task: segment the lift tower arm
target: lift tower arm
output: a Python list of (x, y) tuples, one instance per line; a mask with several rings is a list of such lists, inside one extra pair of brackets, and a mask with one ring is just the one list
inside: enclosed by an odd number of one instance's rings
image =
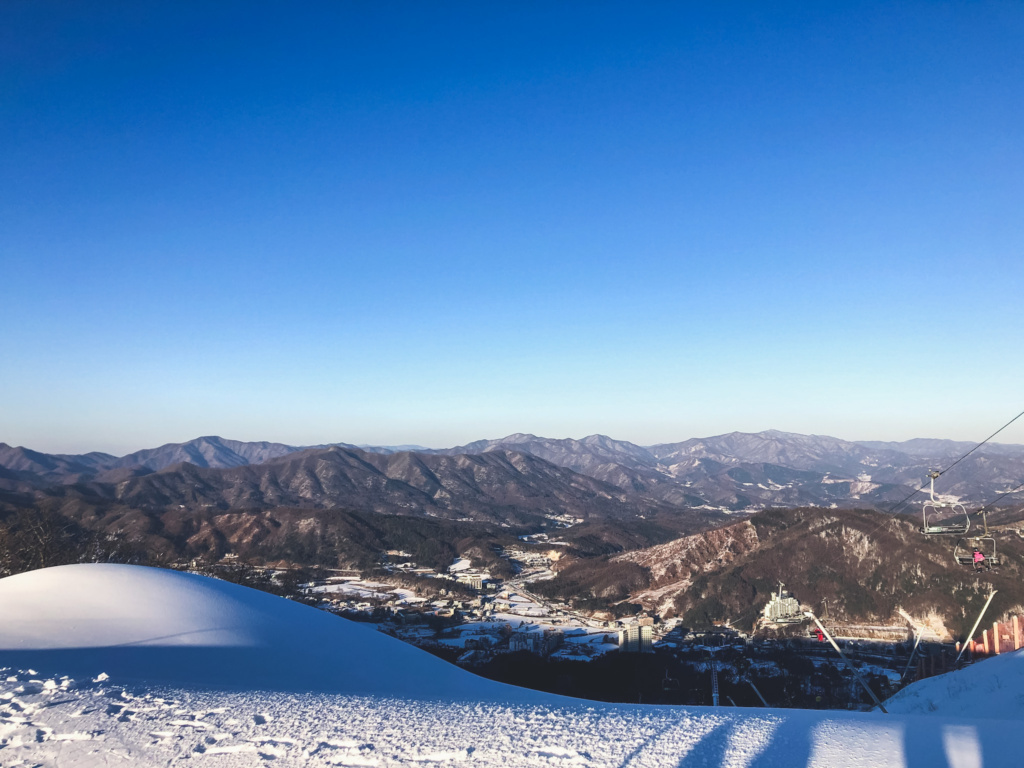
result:
[(832, 646), (852, 671), (860, 684), (867, 692), (876, 705), (883, 713), (888, 714), (882, 703), (860, 675), (860, 673), (845, 655), (826, 628), (811, 611), (806, 611), (805, 616), (812, 619), (828, 640)]

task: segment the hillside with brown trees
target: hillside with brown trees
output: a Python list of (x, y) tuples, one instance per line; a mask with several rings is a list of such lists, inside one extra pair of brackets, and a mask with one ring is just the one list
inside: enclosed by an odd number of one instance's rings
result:
[(872, 511), (806, 508), (764, 511), (741, 522), (650, 547), (601, 558), (566, 561), (556, 579), (537, 586), (538, 592), (591, 605), (637, 604), (662, 616), (679, 616), (688, 627), (703, 627), (726, 623), (749, 632), (781, 580), (806, 607), (837, 622), (898, 623), (897, 608), (903, 608), (922, 623), (951, 638), (968, 630), (991, 587), (999, 590), (991, 608), (992, 616), (1019, 611), (1024, 604), (1024, 541), (1012, 527), (1002, 527), (994, 534), (1000, 560), (998, 567), (980, 573), (954, 562), (953, 550), (957, 537), (920, 535), (914, 522), (903, 517), (893, 518)]

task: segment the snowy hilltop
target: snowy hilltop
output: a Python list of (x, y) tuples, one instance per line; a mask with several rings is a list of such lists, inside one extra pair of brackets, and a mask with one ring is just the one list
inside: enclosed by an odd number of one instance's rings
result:
[(529, 691), (484, 680), (363, 626), (282, 599), (204, 577), (133, 566), (73, 564), (0, 579), (0, 765), (170, 765), (182, 760), (212, 760), (212, 766), (288, 765), (735, 766), (975, 766), (1012, 764), (1017, 751), (1012, 722), (968, 719), (979, 714), (973, 706), (998, 695), (999, 717), (1018, 721), (1024, 711), (1018, 685), (1024, 659), (1017, 653), (909, 687), (892, 704), (893, 714), (598, 704)]
[(163, 569), (107, 564), (59, 566), (0, 579), (0, 662), (5, 666), (36, 669), (84, 677), (105, 673), (116, 679), (235, 690), (258, 688), (266, 690), (401, 695), (414, 697), (509, 701), (534, 696), (533, 692), (484, 680), (366, 626), (259, 591), (202, 576)]

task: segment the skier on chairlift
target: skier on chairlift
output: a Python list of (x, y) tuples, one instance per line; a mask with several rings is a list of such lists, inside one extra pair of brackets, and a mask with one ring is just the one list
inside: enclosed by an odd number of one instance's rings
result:
[(975, 571), (982, 571), (985, 566), (985, 556), (976, 546), (973, 551), (973, 560)]

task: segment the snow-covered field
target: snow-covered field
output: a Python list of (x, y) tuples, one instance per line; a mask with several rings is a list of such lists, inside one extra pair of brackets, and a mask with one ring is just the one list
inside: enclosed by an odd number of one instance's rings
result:
[[(522, 615), (496, 614), (490, 620), (464, 623), (450, 630), (452, 636), (435, 640), (438, 644), (463, 648), (471, 641), (497, 642), (502, 628), (510, 628), (518, 634), (542, 637), (546, 631), (558, 631), (565, 646), (552, 654), (554, 658), (589, 660), (592, 655), (618, 651), (618, 642), (605, 643), (604, 639), (609, 636), (615, 637), (617, 631), (606, 629), (595, 629), (569, 625), (527, 621)], [(590, 655), (584, 655), (579, 653), (581, 646), (590, 646)]]
[[(1024, 657), (1016, 654), (980, 664), (959, 673), (953, 689), (934, 678), (905, 691), (903, 709), (934, 710), (932, 714), (854, 714), (830, 712), (598, 704), (528, 691), (483, 680), (373, 630), (288, 601), (203, 577), (136, 567), (88, 565), (49, 569), (0, 580), (0, 683), (0, 766), (210, 765), (215, 766), (291, 765), (664, 766), (725, 766), (769, 768), (796, 766), (1002, 766), (1019, 764), (1015, 728), (1024, 708), (1019, 686)], [(969, 701), (998, 700), (999, 719), (971, 720)]]
[(359, 599), (394, 600), (400, 604), (404, 603), (409, 604), (426, 602), (426, 598), (416, 596), (412, 590), (401, 588), (386, 584), (356, 580), (348, 580), (339, 582), (324, 584), (310, 588), (309, 592), (336, 597)]
[(472, 561), (467, 558), (457, 558), (448, 569), (450, 573), (456, 573), (472, 569)]

